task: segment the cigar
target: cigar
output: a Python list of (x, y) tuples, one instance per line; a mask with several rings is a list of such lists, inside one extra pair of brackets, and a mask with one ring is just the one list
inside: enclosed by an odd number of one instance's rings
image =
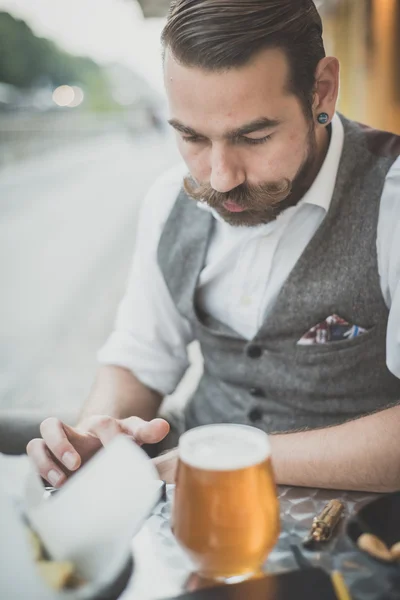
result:
[(330, 540), (335, 529), (342, 517), (344, 512), (344, 504), (335, 498), (329, 502), (325, 507), (322, 512), (313, 519), (312, 527), (308, 536), (303, 541), (303, 546), (306, 548), (310, 548), (316, 543), (326, 542)]

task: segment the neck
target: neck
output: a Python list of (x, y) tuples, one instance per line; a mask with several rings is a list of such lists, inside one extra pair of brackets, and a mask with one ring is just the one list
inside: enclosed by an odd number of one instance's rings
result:
[(314, 182), (324, 162), (329, 148), (331, 135), (331, 126), (328, 127), (320, 128), (319, 127), (315, 136), (314, 157), (308, 169), (306, 177), (301, 181), (300, 181), (291, 194), (291, 205), (294, 205), (298, 203), (310, 188)]
[(313, 176), (313, 182), (318, 174), (324, 162), (329, 148), (332, 132), (332, 126), (324, 127), (325, 128), (318, 129), (316, 137), (317, 149), (317, 155), (315, 163), (315, 170)]

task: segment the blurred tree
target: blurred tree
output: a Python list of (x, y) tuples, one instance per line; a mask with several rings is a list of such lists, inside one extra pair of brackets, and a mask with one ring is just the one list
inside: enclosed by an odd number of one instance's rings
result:
[(11, 84), (21, 89), (27, 89), (40, 86), (47, 82), (56, 87), (63, 84), (78, 85), (84, 87), (89, 107), (98, 109), (116, 108), (109, 87), (108, 79), (99, 65), (89, 58), (74, 56), (62, 50), (53, 42), (44, 38), (37, 37), (24, 21), (15, 18), (7, 12), (0, 12), (0, 82)]

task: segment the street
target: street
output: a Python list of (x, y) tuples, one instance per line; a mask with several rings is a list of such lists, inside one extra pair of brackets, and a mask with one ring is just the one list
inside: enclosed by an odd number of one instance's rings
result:
[(132, 138), (119, 132), (87, 141), (5, 167), (0, 173), (0, 269), (1, 283), (0, 306), (0, 410), (19, 409), (49, 409), (55, 413), (60, 409), (78, 410), (88, 393), (96, 367), (95, 353), (110, 332), (117, 304), (123, 292), (134, 246), (138, 210), (145, 193), (156, 176), (180, 159), (170, 137), (150, 133)]

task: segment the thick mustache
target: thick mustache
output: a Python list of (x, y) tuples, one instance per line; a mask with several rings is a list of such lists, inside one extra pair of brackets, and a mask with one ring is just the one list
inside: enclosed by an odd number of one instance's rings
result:
[(284, 201), (290, 194), (292, 189), (292, 184), (289, 179), (285, 179), (280, 182), (272, 183), (266, 183), (255, 186), (244, 183), (228, 192), (224, 193), (216, 191), (208, 184), (197, 184), (190, 175), (184, 179), (184, 190), (192, 199), (204, 202), (213, 208), (221, 207), (227, 201), (233, 201), (238, 205), (249, 210), (264, 210), (268, 207), (272, 207), (277, 205)]

